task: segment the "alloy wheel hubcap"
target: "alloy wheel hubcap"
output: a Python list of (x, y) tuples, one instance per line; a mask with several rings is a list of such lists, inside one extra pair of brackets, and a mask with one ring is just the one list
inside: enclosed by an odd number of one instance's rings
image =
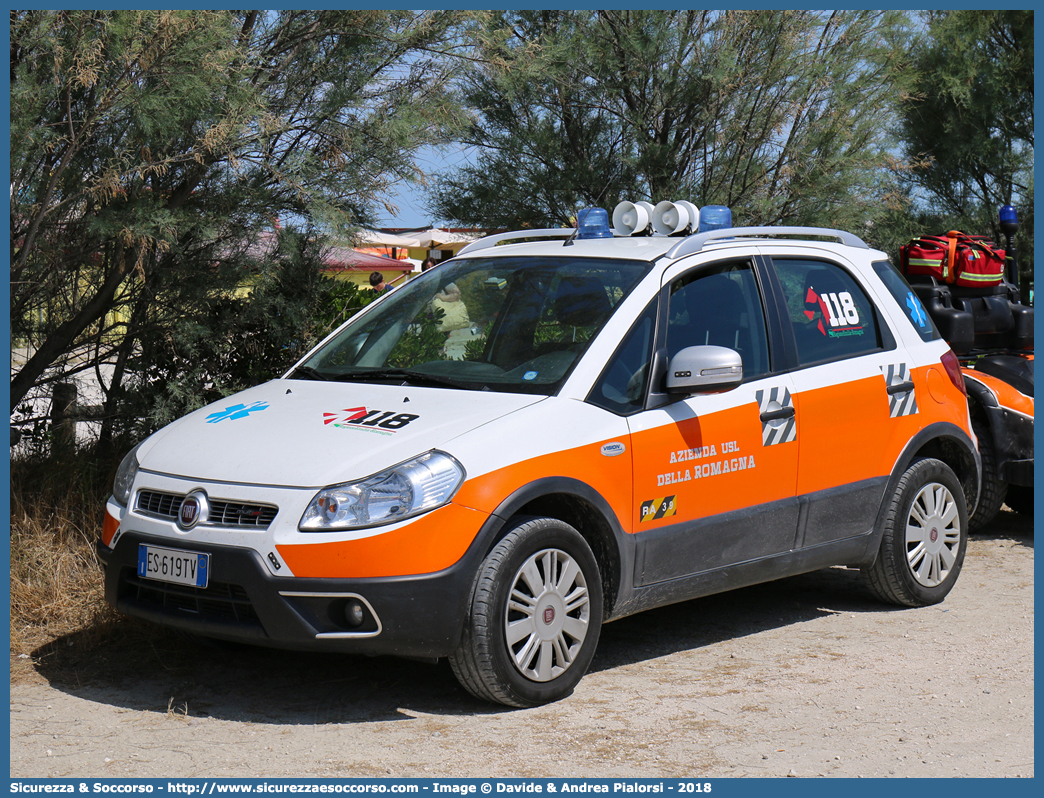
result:
[(947, 578), (957, 558), (961, 534), (958, 508), (953, 496), (945, 486), (938, 483), (931, 483), (921, 488), (914, 500), (907, 521), (905, 534), (907, 562), (917, 582), (927, 587), (936, 587)]
[(590, 616), (590, 598), (585, 577), (578, 563), (564, 551), (557, 549), (545, 549), (530, 556), (514, 576), (505, 614), (505, 639), (513, 664), (522, 675), (533, 681), (546, 682), (558, 677), (570, 667), (579, 653), (589, 630)]

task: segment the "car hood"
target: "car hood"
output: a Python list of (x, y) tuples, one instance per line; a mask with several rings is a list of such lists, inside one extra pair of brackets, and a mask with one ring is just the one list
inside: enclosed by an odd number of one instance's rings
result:
[(365, 477), (437, 447), (486, 423), (546, 398), (539, 396), (420, 387), (302, 381), (278, 379), (234, 395), (192, 413), (162, 429), (144, 443), (137, 455), (144, 470), (193, 479), (295, 487), (319, 487)]

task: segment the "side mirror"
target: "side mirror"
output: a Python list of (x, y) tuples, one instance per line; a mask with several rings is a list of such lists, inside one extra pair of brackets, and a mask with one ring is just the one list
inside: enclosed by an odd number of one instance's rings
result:
[(743, 378), (742, 357), (734, 350), (720, 346), (705, 345), (689, 347), (681, 350), (671, 359), (668, 365), (666, 380), (666, 393), (674, 395), (680, 395), (728, 390), (739, 385)]

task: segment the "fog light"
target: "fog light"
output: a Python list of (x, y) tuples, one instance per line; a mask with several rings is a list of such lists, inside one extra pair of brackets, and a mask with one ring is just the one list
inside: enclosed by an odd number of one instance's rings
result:
[(349, 601), (345, 609), (345, 617), (348, 624), (353, 627), (361, 626), (365, 619), (365, 614), (364, 609), (361, 603), (357, 601)]

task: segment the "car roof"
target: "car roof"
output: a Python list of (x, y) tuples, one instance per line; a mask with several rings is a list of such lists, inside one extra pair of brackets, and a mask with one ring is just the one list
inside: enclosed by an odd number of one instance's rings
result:
[[(854, 250), (862, 250), (864, 254), (871, 253), (876, 257), (887, 258), (884, 253), (871, 249), (859, 239), (849, 234), (843, 242), (812, 239), (780, 238), (772, 236), (774, 232), (782, 233), (787, 228), (736, 228), (737, 236), (728, 236), (726, 231), (717, 231), (717, 238), (699, 234), (687, 237), (657, 235), (603, 238), (570, 238), (573, 231), (569, 229), (530, 231), (500, 234), (479, 240), (460, 252), (457, 257), (557, 256), (562, 257), (631, 259), (653, 262), (666, 255), (673, 260), (701, 251), (720, 251), (743, 246), (815, 247), (840, 255), (852, 255)], [(836, 238), (833, 234), (839, 231), (824, 230), (810, 234)], [(527, 236), (540, 236), (525, 240)]]

